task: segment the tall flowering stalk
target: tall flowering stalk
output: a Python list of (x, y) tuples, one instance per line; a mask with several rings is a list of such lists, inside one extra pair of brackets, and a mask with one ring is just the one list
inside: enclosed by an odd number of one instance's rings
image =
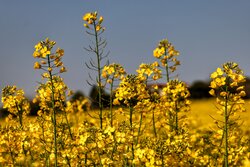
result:
[[(157, 47), (153, 52), (154, 57), (160, 60), (162, 67), (165, 68), (166, 74), (166, 78), (167, 82), (170, 82), (170, 74), (176, 71), (178, 65), (180, 65), (180, 61), (176, 59), (178, 55), (179, 57), (179, 53), (175, 48), (168, 40), (169, 39), (164, 39), (160, 41)], [(171, 132), (173, 129), (174, 119), (175, 119), (170, 111), (168, 113), (168, 120)]]
[[(96, 12), (90, 12), (92, 13), (87, 13), (83, 16), (83, 20), (85, 21), (84, 25), (87, 29), (87, 34), (94, 37), (94, 43), (92, 47), (90, 44), (89, 48), (84, 48), (89, 52), (93, 52), (96, 56), (96, 62), (91, 59), (89, 63), (90, 64), (86, 63), (86, 66), (90, 69), (98, 72), (95, 82), (97, 82), (98, 90), (98, 94), (99, 112), (100, 127), (102, 130), (103, 124), (103, 99), (102, 101), (103, 95), (103, 88), (101, 75), (101, 71), (103, 67), (101, 64), (101, 62), (107, 55), (104, 54), (104, 50), (107, 44), (107, 42), (101, 38), (101, 34), (103, 33), (105, 29), (102, 25), (103, 19), (101, 15), (98, 19), (98, 13)], [(88, 83), (91, 84), (92, 86), (92, 83)]]
[(47, 38), (45, 39), (47, 40), (39, 42), (36, 46), (35, 44), (35, 50), (33, 54), (34, 58), (38, 58), (41, 60), (39, 61), (34, 63), (34, 68), (37, 69), (41, 69), (45, 71), (42, 75), (43, 79), (47, 79), (47, 83), (41, 85), (38, 91), (41, 102), (45, 108), (44, 110), (47, 111), (52, 114), (51, 116), (51, 120), (53, 124), (54, 138), (54, 154), (55, 158), (54, 160), (54, 164), (56, 167), (58, 163), (57, 158), (58, 151), (57, 148), (57, 119), (56, 121), (57, 108), (61, 105), (60, 102), (59, 98), (61, 98), (62, 93), (60, 93), (61, 90), (66, 88), (65, 87), (57, 84), (59, 80), (61, 80), (60, 76), (55, 76), (60, 73), (66, 72), (66, 69), (63, 64), (61, 60), (64, 54), (64, 50), (59, 48), (57, 49), (55, 53), (51, 53), (53, 48), (56, 43), (55, 41), (52, 41)]
[(178, 65), (180, 65), (180, 61), (175, 57), (179, 56), (179, 53), (175, 48), (167, 39), (164, 39), (159, 42), (158, 46), (153, 52), (154, 57), (160, 60), (162, 67), (165, 68), (166, 74), (166, 78), (168, 83), (170, 80), (170, 75), (171, 71), (172, 73), (176, 71)]
[(218, 125), (223, 131), (222, 140), (223, 145), (224, 143), (224, 166), (229, 166), (229, 145), (230, 127), (234, 124), (232, 123), (236, 121), (233, 118), (237, 112), (243, 111), (245, 110), (243, 104), (244, 104), (244, 100), (242, 99), (246, 94), (242, 85), (245, 81), (245, 78), (242, 71), (239, 67), (237, 63), (232, 62), (228, 62), (228, 63), (223, 64), (222, 68), (217, 68), (217, 70), (211, 74), (211, 78), (212, 80), (210, 84), (211, 89), (209, 93), (214, 96), (217, 97), (216, 100), (219, 106), (220, 113), (224, 116), (224, 120), (222, 126)]
[(21, 128), (23, 128), (23, 117), (30, 113), (30, 105), (28, 99), (27, 100), (24, 96), (24, 91), (21, 89), (17, 89), (17, 87), (15, 86), (6, 86), (2, 91), (2, 98), (3, 108), (7, 108), (10, 113), (15, 115), (17, 117)]
[[(147, 85), (148, 85), (148, 82), (153, 81), (155, 81), (161, 78), (162, 76), (162, 72), (159, 68), (159, 64), (157, 61), (149, 64), (142, 63), (137, 71), (138, 74), (138, 78)], [(149, 87), (147, 86), (149, 97), (148, 99), (144, 99), (142, 103), (139, 104), (141, 105), (137, 105), (137, 108), (140, 108), (141, 112), (140, 119), (140, 123), (138, 131), (138, 139), (139, 137), (142, 122), (142, 118), (143, 114), (142, 111), (144, 107), (147, 107), (151, 112), (152, 110), (152, 118), (154, 134), (156, 137), (157, 135), (155, 123), (155, 103), (157, 100), (155, 99), (158, 99), (159, 95), (157, 92), (157, 86)]]
[(190, 94), (186, 85), (184, 82), (177, 80), (171, 80), (166, 86), (163, 90), (162, 102), (164, 102), (166, 107), (168, 107), (169, 111), (173, 117), (173, 127), (177, 135), (179, 132), (179, 128), (180, 130), (179, 124), (179, 120), (178, 113), (181, 112), (186, 112), (190, 110), (190, 102), (187, 98), (191, 95)]
[(102, 77), (107, 79), (107, 83), (110, 84), (110, 111), (109, 115), (111, 127), (113, 127), (113, 92), (115, 79), (123, 79), (126, 73), (123, 67), (119, 64), (114, 63), (104, 67), (102, 71)]
[[(143, 101), (143, 99), (147, 99), (149, 97), (146, 85), (138, 76), (134, 75), (127, 75), (120, 83), (117, 89), (116, 90), (114, 102), (115, 105), (119, 105), (121, 100), (128, 108), (129, 106), (129, 120), (130, 130), (132, 134), (134, 133), (134, 129), (135, 125), (133, 122), (134, 112), (135, 111), (134, 108), (139, 102)], [(132, 157), (132, 161), (134, 158), (134, 142), (133, 140), (131, 147)]]

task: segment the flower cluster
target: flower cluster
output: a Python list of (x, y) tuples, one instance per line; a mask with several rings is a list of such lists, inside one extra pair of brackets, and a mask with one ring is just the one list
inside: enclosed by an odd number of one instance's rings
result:
[(124, 104), (128, 105), (129, 107), (132, 103), (134, 106), (136, 102), (148, 97), (149, 97), (148, 93), (146, 89), (146, 84), (145, 84), (135, 75), (128, 75), (120, 82), (119, 86), (116, 91), (115, 95), (116, 99), (114, 99), (114, 104), (120, 104), (119, 101), (124, 100)]
[(166, 106), (170, 107), (170, 110), (175, 110), (180, 111), (182, 110), (187, 111), (189, 107), (190, 103), (190, 102), (188, 99), (188, 98), (190, 95), (190, 94), (186, 85), (184, 82), (177, 80), (172, 80), (165, 86), (167, 87), (163, 88), (163, 94), (162, 99), (165, 103)]
[(238, 64), (232, 62), (228, 62), (228, 63), (223, 64), (223, 68), (217, 68), (217, 70), (211, 74), (211, 78), (212, 80), (210, 84), (211, 89), (209, 92), (212, 96), (217, 96), (217, 102), (221, 105), (225, 105), (225, 100), (228, 100), (231, 104), (235, 104), (228, 107), (232, 108), (231, 107), (238, 110), (244, 110), (244, 107), (241, 106), (245, 103), (242, 99), (246, 94), (244, 90), (244, 86), (242, 85), (245, 81), (245, 78), (242, 71), (239, 67)]
[(185, 112), (190, 110), (190, 102), (187, 98), (191, 95), (190, 94), (186, 85), (184, 82), (177, 80), (170, 80), (172, 81), (168, 82), (165, 88), (163, 88), (163, 95), (161, 101), (168, 112), (167, 111), (168, 116), (169, 124), (171, 130), (175, 129), (175, 130), (178, 134), (179, 128), (179, 122), (178, 113), (183, 111)]
[[(49, 40), (49, 38), (46, 38), (45, 41), (41, 41), (36, 45), (35, 46), (35, 50), (33, 54), (34, 58), (41, 58), (41, 61), (39, 62), (35, 62), (34, 65), (34, 69), (43, 69), (44, 71), (51, 72), (52, 74), (53, 69), (61, 67), (60, 68), (59, 73), (61, 73), (66, 72), (66, 68), (64, 66), (62, 61), (61, 60), (64, 54), (64, 50), (59, 48), (58, 47), (54, 54), (53, 52), (52, 54), (52, 50), (56, 42), (54, 41)], [(49, 78), (49, 74), (48, 73), (44, 73), (43, 76), (45, 78)]]
[(107, 82), (110, 83), (113, 81), (115, 80), (113, 79), (123, 79), (125, 74), (126, 74), (125, 70), (124, 69), (120, 64), (113, 63), (109, 65), (103, 67), (102, 73), (102, 77), (107, 79)]
[(218, 111), (224, 118), (223, 121), (219, 120), (214, 120), (217, 126), (222, 133), (219, 135), (223, 137), (221, 142), (223, 147), (224, 159), (224, 165), (227, 166), (229, 165), (231, 161), (230, 152), (232, 145), (230, 141), (230, 137), (235, 130), (240, 128), (237, 121), (239, 118), (236, 114), (241, 111), (245, 111), (244, 104), (244, 100), (242, 99), (246, 94), (244, 90), (244, 86), (242, 84), (246, 81), (242, 71), (239, 67), (237, 63), (232, 62), (228, 62), (223, 65), (223, 69), (219, 68), (213, 73), (211, 75), (212, 80), (210, 84), (211, 89), (209, 92), (211, 95), (216, 96), (217, 103), (219, 104)]
[(58, 76), (54, 76), (52, 81), (53, 83), (53, 88), (54, 86), (53, 92), (52, 91), (52, 86), (51, 81), (47, 81), (46, 83), (40, 85), (37, 91), (38, 95), (37, 93), (35, 100), (41, 102), (39, 103), (41, 110), (38, 112), (40, 113), (43, 111), (51, 111), (52, 108), (52, 92), (54, 97), (55, 104), (55, 108), (61, 109), (64, 108), (64, 102), (65, 102), (67, 97), (66, 92), (68, 89), (68, 88), (63, 81), (63, 79), (62, 78)]
[(84, 22), (84, 27), (89, 28), (87, 29), (91, 29), (90, 26), (91, 25), (95, 26), (94, 27), (94, 29), (96, 32), (100, 31), (104, 31), (105, 29), (106, 28), (102, 27), (103, 18), (101, 15), (98, 20), (98, 13), (96, 12), (92, 12), (90, 13), (86, 13), (83, 17), (82, 19), (87, 22), (85, 24)]
[(161, 78), (161, 70), (158, 68), (159, 66), (158, 62), (153, 62), (155, 63), (146, 64), (142, 63), (139, 67), (138, 71), (137, 69), (138, 77), (142, 80), (147, 80), (152, 74), (152, 79), (155, 80), (157, 80)]
[[(180, 65), (180, 61), (178, 61), (176, 57), (180, 54), (179, 53), (174, 47), (167, 39), (164, 39), (159, 42), (158, 46), (153, 52), (154, 57), (161, 60), (162, 66), (169, 68), (173, 73), (175, 71), (177, 66)], [(171, 62), (172, 64), (172, 65), (170, 64)]]
[[(47, 39), (36, 44), (33, 56), (41, 61), (35, 63), (34, 68), (46, 71), (42, 76), (45, 81), (39, 84), (36, 97), (33, 102), (39, 105), (38, 117), (28, 117), (22, 122), (22, 117), (29, 113), (30, 109), (28, 101), (24, 96), (24, 92), (14, 86), (8, 86), (3, 89), (2, 96), (3, 107), (9, 110), (10, 114), (19, 118), (19, 122), (15, 119), (6, 119), (6, 123), (0, 121), (0, 166), (101, 166), (105, 167), (112, 166), (241, 166), (250, 166), (250, 144), (249, 132), (238, 124), (239, 116), (237, 111), (244, 110), (242, 97), (246, 94), (243, 84), (246, 80), (242, 71), (236, 63), (225, 63), (222, 68), (218, 68), (211, 76), (212, 80), (210, 85), (211, 89), (210, 94), (217, 96), (218, 108), (223, 113), (224, 119), (215, 120), (217, 126), (201, 128), (196, 118), (189, 117), (189, 123), (182, 121), (186, 117), (184, 111), (190, 110), (189, 92), (186, 84), (179, 80), (169, 80), (168, 69), (174, 71), (176, 66), (180, 64), (176, 57), (178, 53), (167, 40), (162, 40), (154, 52), (154, 56), (161, 60), (166, 69), (168, 78), (167, 83), (163, 85), (147, 82), (161, 78), (161, 72), (158, 68), (159, 64), (155, 62), (151, 64), (141, 64), (136, 75), (127, 75), (123, 67), (118, 64), (111, 64), (107, 66), (101, 66), (104, 57), (103, 50), (107, 44), (98, 36), (102, 33), (100, 28), (103, 17), (98, 18), (97, 12), (86, 14), (83, 18), (89, 31), (88, 35), (94, 35), (95, 43), (89, 47), (89, 51), (95, 53), (98, 62), (90, 61), (90, 68), (99, 72), (96, 78), (99, 89), (99, 103), (100, 111), (94, 110), (87, 112), (90, 108), (90, 102), (82, 96), (73, 96), (70, 101), (67, 97), (71, 94), (63, 80), (58, 74), (65, 71), (61, 58), (65, 52), (61, 49), (57, 49), (55, 53), (51, 53), (56, 42)], [(103, 78), (110, 84), (110, 109), (109, 116), (107, 109), (102, 109), (104, 89)], [(122, 103), (126, 105), (119, 107), (112, 113), (112, 103), (117, 104)], [(114, 92), (113, 85), (114, 79), (122, 81)], [(202, 112), (203, 103), (197, 111)], [(113, 101), (113, 91), (115, 94), (115, 100)], [(91, 24), (94, 29), (89, 28)], [(236, 115), (236, 119), (231, 118)], [(170, 66), (171, 61), (174, 65)], [(21, 127), (16, 125), (20, 123)]]
[(25, 98), (24, 93), (25, 92), (21, 89), (17, 89), (17, 87), (15, 86), (6, 86), (2, 91), (2, 98), (3, 108), (9, 109), (7, 110), (12, 114), (13, 114), (19, 118), (19, 121), (22, 127), (22, 117), (30, 113), (30, 104), (27, 98)]

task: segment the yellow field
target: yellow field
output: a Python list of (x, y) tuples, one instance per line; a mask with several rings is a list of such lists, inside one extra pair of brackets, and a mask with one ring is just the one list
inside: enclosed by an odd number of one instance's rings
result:
[[(208, 128), (214, 125), (214, 120), (213, 118), (219, 119), (221, 118), (217, 112), (215, 99), (203, 99), (201, 100), (196, 100), (192, 101), (191, 108), (191, 110), (187, 115), (193, 122), (197, 127), (206, 127)], [(243, 123), (242, 127), (246, 130), (250, 130), (249, 125), (250, 127), (250, 100), (246, 100), (246, 105), (245, 103), (246, 111), (247, 112), (241, 113), (240, 114), (240, 121), (243, 121)]]

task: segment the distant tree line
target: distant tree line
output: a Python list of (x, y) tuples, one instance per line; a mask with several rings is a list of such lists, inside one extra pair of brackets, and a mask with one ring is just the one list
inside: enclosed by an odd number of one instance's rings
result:
[[(190, 87), (189, 85), (189, 90), (191, 95), (190, 99), (198, 99), (211, 98), (212, 96), (208, 93), (210, 89), (209, 85), (210, 83), (210, 81), (203, 81), (199, 80), (192, 83)], [(73, 101), (78, 100), (82, 98), (88, 98), (91, 104), (91, 108), (94, 109), (98, 108), (99, 107), (98, 94), (98, 87), (95, 85), (93, 85), (91, 89), (88, 97), (86, 97), (84, 93), (80, 91), (76, 91), (72, 96), (70, 100)], [(103, 95), (102, 98), (103, 108), (108, 108), (109, 106), (110, 96), (104, 89), (102, 90), (101, 90)], [(31, 109), (30, 116), (36, 116), (39, 109), (40, 109), (39, 104), (39, 102), (33, 103), (31, 100), (30, 103)], [(246, 96), (243, 98), (247, 99), (250, 99), (250, 78), (247, 78), (246, 81), (245, 86)], [(2, 108), (0, 110), (0, 118), (4, 118), (5, 117), (9, 114), (7, 110)], [(160, 84), (161, 86), (162, 88), (162, 84)]]

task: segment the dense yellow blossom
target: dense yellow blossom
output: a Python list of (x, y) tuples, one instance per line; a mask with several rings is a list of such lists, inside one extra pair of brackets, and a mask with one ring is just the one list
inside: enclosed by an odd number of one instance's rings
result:
[(151, 76), (153, 80), (157, 80), (161, 78), (161, 69), (160, 71), (158, 62), (156, 62), (149, 64), (145, 64), (143, 63), (140, 65), (138, 71), (137, 69), (138, 76), (140, 79), (146, 81)]
[[(226, 63), (211, 74), (210, 94), (216, 97), (218, 113), (222, 114), (225, 119), (213, 118), (212, 113), (214, 108), (210, 107), (208, 115), (215, 121), (215, 126), (200, 127), (199, 119), (190, 117), (183, 112), (190, 110), (189, 92), (186, 84), (178, 79), (168, 80), (164, 87), (152, 81), (162, 78), (159, 62), (147, 64), (142, 63), (137, 70), (137, 75), (126, 75), (124, 68), (120, 65), (114, 63), (100, 68), (104, 80), (111, 85), (110, 98), (113, 103), (121, 107), (115, 109), (114, 113), (103, 110), (103, 127), (99, 126), (98, 112), (92, 109), (89, 100), (83, 97), (75, 99), (69, 97), (72, 93), (58, 74), (67, 71), (62, 61), (64, 50), (59, 48), (54, 51), (55, 42), (47, 39), (35, 45), (33, 56), (40, 61), (34, 62), (34, 68), (43, 70), (42, 79), (38, 86), (36, 97), (32, 102), (39, 105), (37, 117), (25, 117), (30, 111), (30, 104), (24, 95), (24, 91), (14, 86), (6, 86), (2, 92), (2, 99), (3, 107), (11, 113), (5, 119), (0, 121), (0, 166), (101, 166), (105, 167), (114, 166), (232, 166), (249, 166), (250, 162), (250, 142), (249, 132), (240, 128), (238, 111), (244, 111), (244, 96), (246, 95), (244, 83), (246, 79), (236, 63)], [(180, 63), (177, 59), (178, 52), (167, 39), (160, 41), (159, 45), (154, 51), (154, 56), (158, 58), (167, 72), (174, 72)], [(86, 13), (83, 17), (85, 27), (97, 34), (101, 33), (104, 29), (101, 25), (104, 18), (95, 13)], [(199, 106), (197, 114), (202, 113), (203, 108)], [(122, 81), (118, 85), (114, 84), (115, 79)]]

